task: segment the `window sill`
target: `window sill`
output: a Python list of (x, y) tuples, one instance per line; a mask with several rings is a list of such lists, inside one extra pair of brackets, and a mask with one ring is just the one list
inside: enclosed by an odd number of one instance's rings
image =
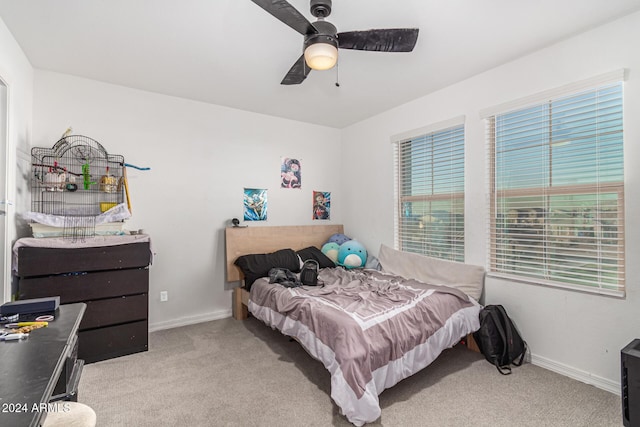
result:
[(502, 273), (492, 272), (487, 272), (487, 277), (511, 281), (526, 284), (542, 286), (547, 287), (574, 291), (591, 294), (595, 294), (618, 298), (624, 299), (627, 296), (624, 290), (603, 289), (603, 288), (567, 284), (539, 279), (530, 278)]

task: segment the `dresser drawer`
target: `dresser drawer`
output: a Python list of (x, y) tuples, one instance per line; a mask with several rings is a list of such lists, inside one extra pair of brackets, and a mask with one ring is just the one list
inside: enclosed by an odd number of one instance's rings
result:
[(19, 299), (26, 299), (53, 296), (59, 296), (62, 304), (134, 294), (147, 293), (149, 285), (149, 270), (145, 268), (70, 274), (29, 278), (20, 278), (18, 285)]
[(90, 329), (146, 319), (148, 316), (148, 294), (137, 295), (98, 300), (86, 301), (87, 307), (86, 311), (79, 328), (80, 331)]
[(39, 276), (75, 272), (83, 272), (142, 267), (149, 266), (151, 259), (150, 246), (149, 242), (135, 243), (111, 246), (87, 247), (80, 250), (76, 248), (65, 249), (61, 248), (23, 247), (18, 248), (18, 256), (17, 275), (21, 277)]
[(78, 357), (84, 360), (86, 364), (148, 350), (148, 320), (125, 324), (83, 331), (79, 331), (79, 348)]

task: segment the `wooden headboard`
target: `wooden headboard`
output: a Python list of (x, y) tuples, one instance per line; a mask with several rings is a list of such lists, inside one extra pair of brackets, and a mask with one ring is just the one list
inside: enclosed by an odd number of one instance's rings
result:
[(225, 232), (226, 244), (226, 258), (227, 278), (229, 282), (242, 280), (243, 276), (241, 271), (234, 263), (238, 256), (257, 253), (269, 253), (281, 249), (290, 248), (294, 250), (299, 250), (311, 246), (321, 248), (331, 235), (338, 233), (344, 233), (344, 225), (308, 225), (304, 226), (270, 226), (248, 227), (227, 227)]

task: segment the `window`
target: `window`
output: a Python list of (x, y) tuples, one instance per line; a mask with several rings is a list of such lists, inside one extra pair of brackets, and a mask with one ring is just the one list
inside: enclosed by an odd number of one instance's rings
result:
[(464, 261), (464, 126), (457, 118), (456, 125), (424, 133), (414, 137), (404, 138), (396, 137), (394, 142), (396, 173), (396, 236), (397, 246), (401, 250), (449, 260)]
[(487, 117), (489, 148), (489, 222), (489, 271), (494, 274), (527, 281), (621, 296), (624, 290), (624, 203), (622, 83), (617, 81), (588, 90)]

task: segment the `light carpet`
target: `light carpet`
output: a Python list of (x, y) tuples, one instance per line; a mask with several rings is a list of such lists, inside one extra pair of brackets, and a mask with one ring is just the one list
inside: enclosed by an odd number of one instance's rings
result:
[[(350, 426), (330, 398), (330, 375), (322, 364), (309, 356), (300, 345), (252, 318), (242, 322), (230, 318), (150, 333), (150, 351), (85, 365), (79, 388), (79, 400), (95, 409), (99, 427), (136, 426)], [(513, 375), (503, 376), (479, 354), (458, 346), (444, 352), (433, 364), (380, 394), (382, 416), (372, 425), (389, 426), (558, 426), (622, 426), (620, 397), (530, 364), (513, 369)]]

